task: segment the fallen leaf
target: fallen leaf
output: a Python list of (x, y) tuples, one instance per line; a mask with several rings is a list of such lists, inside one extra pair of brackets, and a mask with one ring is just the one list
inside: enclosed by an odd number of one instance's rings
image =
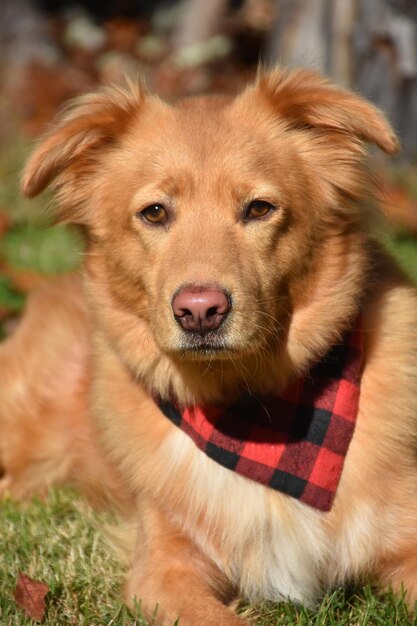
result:
[(22, 608), (28, 617), (37, 620), (41, 620), (43, 619), (46, 607), (45, 597), (49, 590), (48, 585), (42, 582), (34, 580), (20, 572), (15, 591), (14, 591), (13, 595), (17, 605)]

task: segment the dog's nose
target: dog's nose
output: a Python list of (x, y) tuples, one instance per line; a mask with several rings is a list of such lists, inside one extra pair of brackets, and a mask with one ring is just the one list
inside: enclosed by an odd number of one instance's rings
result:
[(172, 301), (172, 309), (176, 320), (185, 331), (196, 332), (203, 335), (209, 331), (218, 329), (232, 308), (230, 298), (225, 290), (217, 287), (198, 286), (194, 287), (184, 287), (177, 292)]

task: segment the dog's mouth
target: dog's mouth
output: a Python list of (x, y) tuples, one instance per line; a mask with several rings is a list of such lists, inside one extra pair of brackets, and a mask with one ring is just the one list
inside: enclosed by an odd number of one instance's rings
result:
[(212, 358), (223, 358), (228, 354), (235, 351), (226, 337), (224, 333), (217, 331), (210, 331), (203, 334), (199, 333), (186, 333), (182, 336), (178, 346), (177, 352), (184, 356), (188, 356), (191, 358), (211, 357)]

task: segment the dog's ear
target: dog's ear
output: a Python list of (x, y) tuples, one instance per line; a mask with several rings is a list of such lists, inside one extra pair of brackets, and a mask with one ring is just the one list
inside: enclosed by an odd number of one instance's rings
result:
[(295, 71), (285, 71), (277, 69), (269, 73), (259, 71), (255, 89), (263, 94), (269, 100), (276, 111), (293, 127), (315, 129), (321, 132), (328, 131), (348, 135), (361, 141), (375, 144), (389, 154), (394, 154), (400, 149), (397, 137), (383, 114), (375, 107), (355, 94), (335, 86), (322, 76), (314, 71), (303, 69)]
[[(22, 192), (29, 197), (33, 197), (50, 185), (60, 192), (68, 185), (87, 176), (95, 160), (105, 147), (113, 145), (122, 134), (146, 97), (143, 86), (130, 84), (125, 88), (112, 87), (97, 93), (87, 95), (74, 100), (53, 124), (51, 129), (42, 139), (27, 162), (22, 178)], [(69, 216), (70, 210), (62, 206), (61, 217), (73, 221), (83, 221), (77, 213), (76, 198), (78, 194), (74, 193), (74, 214)], [(65, 205), (65, 194), (61, 192), (63, 199)]]
[(375, 195), (375, 179), (364, 165), (367, 144), (375, 144), (389, 154), (395, 154), (400, 147), (395, 134), (382, 112), (368, 102), (353, 93), (335, 86), (322, 76), (310, 70), (289, 71), (277, 69), (269, 73), (260, 70), (255, 85), (242, 94), (246, 107), (256, 110), (262, 100), (284, 132), (292, 132), (292, 143), (312, 172), (318, 172), (322, 184), (320, 190), (326, 195), (328, 204), (348, 209), (345, 215), (351, 215), (352, 203), (346, 203), (349, 198), (359, 211), (360, 200), (368, 200)]

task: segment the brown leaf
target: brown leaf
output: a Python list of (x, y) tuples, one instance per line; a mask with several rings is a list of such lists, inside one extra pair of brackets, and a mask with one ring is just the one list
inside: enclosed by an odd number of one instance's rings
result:
[(43, 619), (46, 607), (45, 597), (49, 590), (49, 588), (47, 584), (32, 579), (20, 571), (16, 588), (13, 595), (17, 605), (22, 608), (28, 617), (37, 620), (41, 620)]

